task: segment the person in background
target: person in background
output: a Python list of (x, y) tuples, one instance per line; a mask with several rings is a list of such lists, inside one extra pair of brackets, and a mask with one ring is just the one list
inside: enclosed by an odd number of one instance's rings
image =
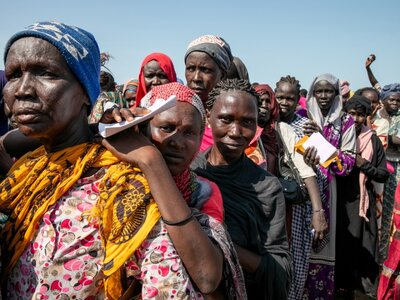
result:
[(228, 71), (228, 73), (226, 77), (228, 79), (233, 79), (235, 78), (249, 81), (250, 83), (249, 75), (246, 67), (242, 60), (238, 57), (235, 57), (234, 55), (232, 63)]
[(249, 299), (286, 299), (291, 276), (291, 262), (287, 238), (285, 222), (285, 203), (284, 198), (279, 180), (257, 165), (243, 153), (255, 134), (257, 125), (259, 96), (247, 81), (232, 79), (228, 79), (221, 82), (212, 90), (206, 103), (206, 109), (214, 140), (214, 144), (205, 152), (199, 154), (191, 166), (197, 174), (216, 183), (221, 190), (225, 212), (225, 223), (237, 251), (240, 263), (244, 271), (247, 291)]
[(129, 107), (127, 102), (124, 98), (121, 93), (116, 90), (116, 83), (113, 76), (110, 72), (102, 70), (100, 73), (100, 82), (101, 92), (92, 109), (89, 118), (89, 123), (92, 124), (98, 123), (105, 110), (106, 110), (115, 105), (125, 108)]
[(135, 106), (139, 108), (141, 100), (154, 86), (177, 81), (177, 78), (175, 70), (174, 65), (170, 57), (162, 53), (156, 53), (152, 53), (145, 57), (141, 65), (139, 74), (138, 79), (139, 83), (137, 89), (136, 98), (136, 102)]
[(384, 148), (386, 149), (388, 140), (389, 122), (389, 117), (385, 109), (383, 104), (380, 100), (380, 93), (375, 89), (371, 87), (365, 87), (356, 91), (354, 95), (362, 96), (366, 97), (370, 102), (371, 106), (371, 113), (367, 117), (366, 121), (366, 125), (376, 132), (376, 134), (381, 141)]
[[(232, 62), (233, 58), (229, 44), (222, 38), (214, 35), (213, 35), (203, 35), (189, 43), (184, 59), (185, 63), (185, 75), (187, 86), (195, 92), (201, 99), (204, 105), (207, 102), (209, 92), (223, 79), (226, 78), (227, 74)], [(200, 151), (203, 152), (209, 148), (213, 143), (211, 129), (207, 123), (204, 133), (202, 143), (200, 147)]]
[(393, 167), (394, 171), (389, 177), (385, 184), (384, 197), (383, 201), (382, 222), (380, 252), (380, 263), (387, 257), (387, 249), (390, 238), (390, 232), (393, 208), (395, 190), (400, 179), (400, 101), (400, 83), (394, 83), (389, 85), (385, 85), (382, 89), (380, 94), (380, 98), (383, 104), (384, 108), (388, 115), (389, 120), (388, 141), (388, 145), (386, 151), (386, 158), (389, 163)]
[[(292, 205), (286, 205), (286, 218), (288, 230), (290, 248), (293, 259), (293, 275), (289, 292), (288, 299), (302, 299), (304, 288), (308, 273), (309, 258), (313, 241), (323, 240), (327, 230), (327, 225), (321, 199), (316, 172), (309, 166), (305, 164), (301, 155), (295, 151), (295, 145), (304, 135), (302, 126), (309, 120), (295, 113), (296, 107), (298, 103), (300, 86), (299, 82), (295, 77), (287, 76), (282, 78), (276, 83), (275, 96), (279, 109), (279, 118), (275, 129), (280, 140), (280, 143), (284, 143), (287, 152), (282, 149), (281, 158), (281, 176), (286, 176), (284, 166), (288, 166), (288, 159), (292, 160), (307, 188), (311, 200), (302, 204)], [(318, 178), (322, 181), (321, 177)]]
[(355, 166), (347, 177), (337, 177), (338, 196), (337, 213), (337, 225), (336, 238), (337, 244), (335, 280), (336, 290), (347, 299), (353, 298), (355, 293), (367, 295), (376, 299), (376, 291), (379, 272), (378, 237), (377, 213), (375, 197), (375, 188), (372, 181), (384, 183), (389, 175), (387, 169), (384, 149), (379, 139), (373, 131), (364, 124), (371, 110), (370, 100), (363, 96), (355, 95), (345, 104), (344, 111), (352, 116), (355, 123), (357, 140), (356, 147), (357, 152)]
[(122, 94), (124, 98), (128, 103), (129, 106), (127, 107), (131, 107), (135, 106), (136, 102), (136, 98), (138, 85), (138, 80), (135, 79), (131, 79), (126, 82), (125, 83), (122, 90)]
[(340, 92), (339, 80), (334, 76), (330, 74), (323, 74), (315, 78), (309, 90), (307, 101), (307, 109), (310, 121), (303, 125), (303, 130), (306, 135), (310, 135), (315, 132), (320, 132), (330, 144), (334, 146), (337, 150), (338, 161), (329, 165), (327, 169), (320, 166), (316, 148), (310, 147), (305, 150), (304, 157), (304, 161), (309, 165), (313, 167), (319, 166), (323, 179), (323, 184), (319, 187), (323, 194), (321, 198), (328, 224), (328, 234), (320, 241), (314, 245), (311, 252), (308, 276), (305, 288), (305, 296), (314, 299), (319, 297), (322, 299), (334, 299), (334, 291), (335, 254), (336, 244), (337, 194), (336, 181), (336, 176), (347, 176), (351, 171), (355, 163), (356, 138), (354, 122), (351, 116), (341, 110), (343, 104)]
[(393, 213), (393, 217), (394, 233), (393, 238), (390, 244), (389, 249), (388, 255), (385, 261), (384, 260), (382, 271), (380, 277), (377, 296), (377, 300), (385, 300), (400, 299), (400, 181), (396, 187), (395, 198)]
[(344, 80), (340, 80), (340, 90), (342, 97), (343, 105), (345, 105), (348, 100), (354, 95), (354, 93), (351, 89), (350, 91), (350, 84), (348, 81)]
[(375, 77), (371, 69), (372, 62), (373, 63), (376, 59), (376, 55), (374, 54), (370, 54), (366, 60), (365, 62), (365, 66), (370, 84), (374, 88), (379, 92), (381, 92), (382, 87), (381, 86)]
[(275, 127), (275, 123), (278, 118), (279, 114), (279, 108), (275, 98), (275, 94), (269, 85), (265, 84), (257, 84), (252, 86), (258, 94), (260, 98), (259, 116), (258, 121), (258, 126), (262, 128), (262, 131), (259, 140), (260, 140), (265, 153), (266, 166), (266, 170), (272, 174), (277, 176), (277, 164), (278, 146), (276, 136)]

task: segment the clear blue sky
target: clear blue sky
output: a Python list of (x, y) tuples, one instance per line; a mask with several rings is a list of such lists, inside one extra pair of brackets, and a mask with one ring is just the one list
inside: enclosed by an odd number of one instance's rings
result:
[[(369, 85), (363, 62), (370, 53), (375, 53), (377, 57), (372, 68), (378, 80), (383, 84), (399, 82), (400, 58), (400, 1), (344, 0), (333, 1), (323, 0), (296, 0), (280, 1), (258, 0), (236, 1), (207, 0), (195, 1), (163, 1), (159, 0), (147, 1), (94, 1), (90, 0), (42, 1), (15, 0), (2, 2), (1, 9), (0, 44), (2, 58), (5, 44), (11, 35), (26, 26), (37, 21), (56, 20), (81, 27), (93, 33), (97, 40), (102, 51), (108, 52), (114, 57), (107, 65), (113, 73), (117, 82), (121, 83), (130, 78), (137, 78), (141, 62), (145, 56), (152, 52), (163, 52), (172, 58), (179, 78), (184, 78), (184, 56), (188, 42), (204, 34), (213, 34), (222, 36), (230, 45), (234, 55), (240, 57), (246, 64), (252, 81), (274, 85), (281, 76), (289, 75), (296, 76), (307, 90), (314, 77), (323, 73), (331, 73), (340, 78), (348, 80), (352, 89)], [(4, 68), (3, 60), (0, 61), (0, 69)]]

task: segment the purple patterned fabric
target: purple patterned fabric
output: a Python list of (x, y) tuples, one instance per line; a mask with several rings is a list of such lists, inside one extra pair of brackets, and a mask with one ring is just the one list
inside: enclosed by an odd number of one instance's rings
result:
[[(330, 197), (336, 197), (336, 193), (330, 196), (330, 185), (335, 176), (345, 176), (350, 173), (355, 163), (355, 140), (354, 121), (347, 113), (341, 113), (340, 117), (332, 123), (325, 125), (323, 129), (323, 134), (330, 143), (338, 149), (338, 157), (343, 167), (340, 171), (336, 164), (332, 164), (327, 169), (320, 167), (317, 173), (320, 180), (318, 180), (320, 187), (322, 204), (329, 227), (329, 234), (318, 244), (313, 246), (314, 250), (323, 251), (323, 248), (330, 246), (330, 237), (335, 238), (335, 229), (331, 221), (336, 218), (336, 210), (331, 210), (331, 201), (337, 201)], [(314, 259), (311, 255), (308, 275), (303, 295), (303, 299), (334, 299), (335, 252), (328, 253), (323, 259)], [(343, 139), (346, 135), (346, 140)]]

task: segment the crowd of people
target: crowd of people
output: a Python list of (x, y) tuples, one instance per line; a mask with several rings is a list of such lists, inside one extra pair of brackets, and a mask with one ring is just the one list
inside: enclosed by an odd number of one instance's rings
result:
[[(216, 35), (204, 35), (190, 42), (184, 55), (186, 84), (177, 77), (173, 61), (165, 53), (150, 53), (126, 83), (117, 84), (111, 71), (104, 67), (109, 55), (101, 53), (94, 36), (81, 28), (57, 22), (40, 22), (12, 35), (5, 46), (4, 62), (5, 70), (1, 72), (2, 108), (0, 115), (0, 193), (1, 299), (316, 299), (400, 299), (400, 82), (380, 86), (371, 69), (375, 56), (368, 56), (365, 65), (371, 86), (352, 91), (349, 82), (327, 73), (316, 76), (307, 91), (293, 75), (281, 76), (275, 84), (252, 82), (244, 62), (233, 54), (228, 42)], [(105, 139), (99, 135), (98, 124), (132, 120), (147, 113), (156, 101), (165, 101), (173, 95), (177, 104), (146, 121)], [(328, 162), (322, 160), (318, 145), (302, 148), (305, 139), (319, 134), (336, 150)], [(302, 190), (289, 191), (286, 184), (293, 184)]]

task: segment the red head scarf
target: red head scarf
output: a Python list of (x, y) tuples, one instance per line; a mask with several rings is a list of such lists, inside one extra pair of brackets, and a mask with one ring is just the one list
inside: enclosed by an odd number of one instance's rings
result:
[(275, 128), (275, 123), (278, 118), (279, 114), (279, 107), (277, 102), (275, 98), (275, 94), (270, 86), (266, 84), (260, 84), (253, 87), (259, 95), (269, 94), (270, 98), (270, 118), (267, 123), (261, 135), (261, 139), (264, 147), (267, 153), (267, 161), (268, 169), (271, 173), (276, 174), (276, 168), (275, 164), (277, 155), (279, 150), (278, 144), (276, 139)]
[(148, 92), (146, 88), (144, 76), (143, 72), (144, 66), (148, 63), (153, 60), (158, 62), (161, 68), (167, 76), (169, 82), (176, 82), (177, 78), (173, 63), (171, 59), (166, 55), (162, 53), (152, 53), (146, 57), (143, 61), (140, 69), (139, 78), (139, 83), (137, 91), (136, 100), (136, 106), (140, 106), (140, 101), (146, 94)]

